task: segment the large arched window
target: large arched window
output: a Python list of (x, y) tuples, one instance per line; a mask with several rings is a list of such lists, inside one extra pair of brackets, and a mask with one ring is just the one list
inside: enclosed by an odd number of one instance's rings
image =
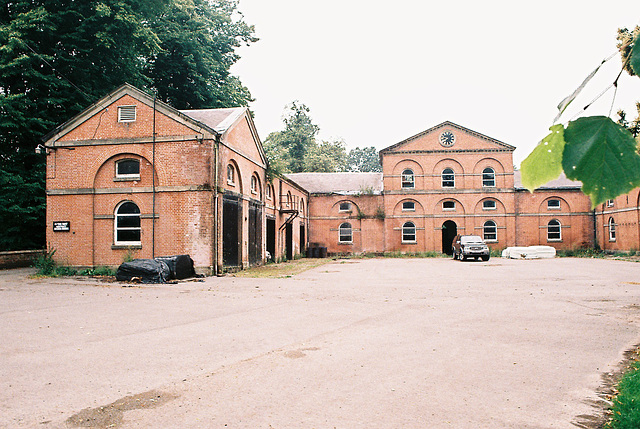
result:
[(409, 169), (405, 169), (402, 173), (401, 178), (401, 187), (404, 188), (415, 188), (415, 179), (413, 170)]
[(549, 222), (547, 226), (547, 240), (550, 241), (561, 241), (562, 237), (561, 232), (561, 224), (558, 220), (554, 219), (550, 221)]
[(115, 244), (120, 245), (139, 245), (141, 242), (141, 234), (140, 209), (136, 204), (130, 201), (124, 201), (116, 207), (114, 219), (114, 226)]
[(497, 241), (497, 227), (495, 222), (491, 220), (489, 220), (484, 223), (483, 228), (483, 237), (485, 241)]
[(609, 241), (616, 241), (616, 225), (613, 217), (610, 217), (608, 221), (609, 233)]
[(342, 243), (352, 243), (352, 227), (350, 223), (346, 222), (342, 223), (339, 227), (339, 242)]
[(416, 227), (414, 223), (410, 222), (407, 222), (403, 224), (402, 229), (402, 242), (405, 243), (415, 243), (416, 241)]
[(496, 186), (495, 179), (495, 171), (491, 168), (486, 168), (483, 170), (482, 177), (482, 186), (485, 187), (494, 187)]
[(442, 187), (445, 188), (451, 188), (455, 187), (455, 175), (454, 171), (450, 168), (447, 168), (442, 171)]

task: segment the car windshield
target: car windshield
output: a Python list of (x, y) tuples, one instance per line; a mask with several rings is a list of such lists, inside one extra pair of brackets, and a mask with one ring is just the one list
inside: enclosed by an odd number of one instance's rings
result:
[(483, 240), (478, 236), (462, 236), (461, 238), (461, 242), (465, 244), (483, 244)]

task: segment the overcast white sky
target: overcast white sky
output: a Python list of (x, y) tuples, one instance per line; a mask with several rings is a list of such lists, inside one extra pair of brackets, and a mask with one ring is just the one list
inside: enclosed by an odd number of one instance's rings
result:
[[(251, 104), (260, 137), (264, 140), (270, 132), (281, 130), (284, 106), (296, 99), (311, 108), (311, 117), (321, 130), (321, 139), (342, 138), (349, 148), (371, 146), (382, 149), (447, 120), (515, 146), (514, 163), (519, 164), (547, 132), (555, 117), (557, 104), (574, 90), (603, 59), (616, 51), (616, 32), (619, 27), (632, 28), (640, 24), (640, 1), (538, 0), (529, 2), (493, 0), (399, 0), (383, 2), (376, 0), (240, 0), (239, 8), (248, 24), (254, 25), (260, 41), (238, 50), (242, 57), (232, 70), (250, 90), (256, 101)], [(561, 120), (565, 123), (596, 95), (613, 82), (622, 65), (616, 56), (601, 71)], [(635, 114), (634, 102), (640, 99), (640, 78), (631, 78), (625, 73), (621, 80), (613, 113), (621, 107)], [(608, 114), (613, 96), (611, 90), (587, 114)]]

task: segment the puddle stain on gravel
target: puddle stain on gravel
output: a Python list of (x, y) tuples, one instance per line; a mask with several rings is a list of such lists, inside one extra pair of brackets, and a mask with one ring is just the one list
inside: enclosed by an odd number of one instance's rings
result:
[(291, 359), (296, 359), (305, 357), (306, 355), (305, 351), (316, 351), (320, 349), (317, 347), (310, 347), (308, 348), (303, 348), (296, 350), (288, 351), (284, 353), (284, 356)]
[(149, 409), (158, 407), (177, 397), (167, 393), (153, 390), (135, 395), (127, 396), (107, 405), (94, 408), (87, 408), (72, 416), (66, 420), (67, 425), (71, 427), (77, 427), (107, 429), (118, 428), (123, 420), (124, 412), (139, 409)]

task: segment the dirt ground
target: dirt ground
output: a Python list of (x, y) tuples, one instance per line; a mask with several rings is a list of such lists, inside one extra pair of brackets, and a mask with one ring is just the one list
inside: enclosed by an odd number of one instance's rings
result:
[(337, 260), (285, 278), (223, 277), (176, 284), (126, 286), (94, 279), (29, 279), (30, 270), (0, 271), (0, 428), (417, 428), (509, 428), (528, 429), (589, 427), (600, 413), (607, 384), (630, 349), (640, 342), (640, 262), (595, 259), (509, 260), (495, 258), (487, 262), (460, 262), (440, 258)]

